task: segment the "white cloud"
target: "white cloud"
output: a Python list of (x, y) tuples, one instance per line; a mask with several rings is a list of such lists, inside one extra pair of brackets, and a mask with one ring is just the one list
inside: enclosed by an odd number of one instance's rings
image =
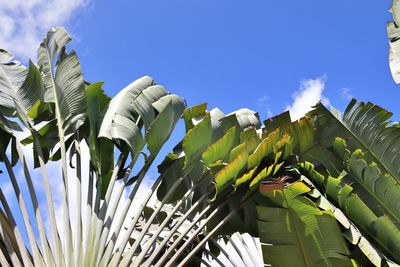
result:
[(268, 102), (270, 99), (271, 98), (267, 95), (264, 95), (257, 99), (257, 105), (261, 108), (261, 112), (267, 111), (266, 112), (268, 117), (272, 117), (273, 115), (272, 111), (271, 110), (270, 106)]
[(263, 104), (267, 101), (268, 101), (270, 97), (266, 95), (263, 95), (263, 96), (257, 99), (257, 103), (262, 104)]
[(346, 100), (350, 100), (354, 97), (353, 96), (350, 92), (351, 92), (351, 89), (346, 87), (341, 89), (340, 90), (340, 94), (341, 98)]
[(290, 114), (293, 120), (299, 119), (304, 116), (307, 112), (311, 110), (314, 105), (321, 100), (325, 104), (329, 104), (329, 100), (325, 97), (324, 98), (323, 92), (325, 88), (325, 85), (327, 78), (326, 74), (315, 79), (306, 79), (301, 81), (299, 90), (298, 90), (292, 95), (293, 103), (285, 108), (290, 111)]
[(16, 55), (23, 58), (29, 57), (36, 60), (36, 51), (41, 41), (49, 28), (64, 25), (68, 23), (72, 17), (75, 11), (88, 5), (90, 0), (0, 0), (0, 47), (7, 50)]

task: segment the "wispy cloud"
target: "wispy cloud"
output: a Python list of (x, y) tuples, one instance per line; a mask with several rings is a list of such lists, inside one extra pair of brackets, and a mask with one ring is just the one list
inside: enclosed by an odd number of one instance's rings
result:
[(258, 106), (261, 110), (259, 111), (264, 112), (266, 112), (268, 117), (272, 117), (272, 112), (269, 104), (270, 96), (266, 95), (264, 95), (259, 98), (258, 97), (257, 102), (256, 100)]
[(5, 0), (0, 0), (0, 47), (9, 51), (23, 58), (29, 57), (35, 60), (36, 56), (36, 51), (40, 42), (48, 29), (54, 27), (67, 24), (73, 16), (74, 13), (79, 9), (86, 6), (91, 0)]
[(289, 110), (292, 118), (294, 120), (298, 119), (304, 116), (317, 102), (321, 101), (325, 104), (329, 104), (329, 101), (323, 94), (325, 88), (325, 84), (327, 80), (327, 76), (323, 75), (314, 79), (305, 79), (300, 82), (300, 88), (292, 94), (293, 103), (287, 106), (285, 110)]
[(350, 100), (354, 97), (353, 96), (351, 93), (351, 89), (346, 87), (341, 89), (340, 90), (340, 95), (342, 99), (346, 100)]

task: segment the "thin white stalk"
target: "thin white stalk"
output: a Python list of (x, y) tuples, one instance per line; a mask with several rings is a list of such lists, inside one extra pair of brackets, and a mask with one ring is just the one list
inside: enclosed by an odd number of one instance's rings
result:
[[(152, 215), (146, 223), (146, 224), (142, 230), (138, 238), (137, 238), (132, 246), (124, 257), (119, 266), (126, 267), (130, 264), (129, 263), (134, 255), (134, 253), (138, 248), (140, 245), (140, 243), (144, 237), (152, 223), (160, 211), (161, 209), (169, 199), (175, 191), (175, 190), (180, 184), (184, 178), (185, 177), (180, 177), (174, 184), (171, 188), (158, 206), (152, 214)], [(134, 229), (134, 224), (133, 227)]]
[(207, 198), (208, 194), (205, 194), (191, 206), (189, 210), (182, 216), (170, 231), (168, 231), (168, 234), (163, 240), (157, 247), (150, 257), (146, 262), (143, 267), (148, 267), (152, 264), (153, 260), (157, 257), (167, 243), (167, 242), (171, 240), (172, 237), (183, 223), (184, 223), (192, 212), (196, 210), (199, 205)]
[[(173, 266), (174, 262), (178, 259), (179, 255), (180, 257), (187, 247), (198, 235), (211, 219), (224, 207), (226, 203), (222, 203), (216, 208), (212, 212), (207, 218), (202, 221), (200, 225), (185, 242), (172, 257), (167, 263), (166, 265), (160, 265), (163, 263), (160, 263), (162, 259), (158, 262), (156, 266), (164, 266), (166, 267)], [(171, 246), (166, 253), (167, 254), (171, 253), (174, 248), (178, 244), (178, 240), (179, 238), (179, 242), (184, 238), (191, 228), (192, 228), (199, 222), (194, 220), (189, 227), (174, 243), (175, 246)]]
[[(93, 207), (94, 215), (95, 213), (98, 218), (100, 215), (100, 211), (102, 202), (101, 198), (102, 192), (102, 181), (99, 176), (98, 177), (94, 170), (93, 172), (96, 177), (95, 192), (94, 197), (94, 203)], [(104, 200), (103, 201), (104, 203)]]
[[(116, 267), (120, 260), (123, 252), (127, 244), (129, 239), (133, 232), (136, 224), (139, 219), (142, 212), (145, 207), (158, 186), (161, 182), (161, 178), (159, 177), (153, 184), (151, 188), (145, 197), (137, 210), (136, 214), (135, 215), (130, 223), (128, 228), (124, 235), (122, 237), (121, 242), (119, 248), (114, 254), (110, 263), (109, 266)], [(112, 242), (110, 248), (114, 246), (117, 239), (117, 236), (115, 239), (111, 239)], [(107, 249), (107, 253), (112, 252), (112, 249), (108, 250)]]
[[(128, 212), (132, 206), (133, 200), (146, 174), (148, 169), (151, 165), (152, 160), (150, 163), (145, 165), (139, 173), (139, 176), (136, 182), (134, 187), (131, 192), (120, 214), (119, 218), (117, 218), (116, 222), (112, 222), (117, 224), (116, 225), (115, 229), (112, 236), (107, 245), (102, 256), (99, 267), (100, 266), (105, 266), (110, 259), (112, 251), (113, 251), (115, 244), (115, 243), (118, 238), (123, 225), (123, 224)], [(125, 185), (127, 181), (124, 181)], [(150, 199), (151, 195), (151, 193), (149, 197)], [(108, 236), (108, 232), (107, 230), (107, 234)]]
[[(101, 258), (103, 254), (108, 236), (115, 213), (120, 202), (124, 191), (125, 185), (133, 167), (137, 159), (137, 155), (129, 165), (126, 170), (123, 178), (123, 182), (114, 186), (113, 195), (115, 196), (114, 199), (110, 198), (110, 204), (106, 207), (106, 211), (105, 218), (108, 218), (104, 222), (101, 231), (100, 239), (96, 242), (96, 246), (97, 256), (94, 263), (91, 265), (98, 266)], [(125, 218), (122, 213), (120, 218)]]
[(139, 255), (134, 261), (133, 263), (137, 265), (138, 266), (140, 265), (143, 259), (161, 232), (164, 228), (167, 223), (169, 222), (172, 217), (178, 210), (184, 202), (190, 196), (197, 186), (193, 186), (195, 187), (190, 188), (190, 190), (186, 192), (184, 196), (176, 203), (173, 209), (164, 220), (162, 223), (154, 233), (152, 233), (153, 235), (150, 240), (147, 240), (146, 244), (142, 250)]
[[(204, 247), (206, 243), (223, 225), (229, 221), (232, 216), (236, 213), (236, 209), (232, 211), (221, 221), (221, 222), (216, 225), (204, 239), (200, 241), (194, 249), (190, 251), (190, 253), (179, 263), (178, 267), (182, 267), (186, 265), (191, 258), (192, 257), (203, 247)], [(192, 238), (187, 241), (187, 242), (194, 238), (197, 234), (193, 236), (192, 237)], [(166, 267), (171, 265), (167, 263)], [(169, 261), (172, 263), (175, 261)]]
[[(134, 253), (139, 246), (144, 236), (154, 220), (162, 208), (170, 198), (175, 191), (181, 183), (187, 176), (190, 172), (191, 168), (195, 167), (194, 166), (194, 165), (180, 178), (179, 178), (169, 190), (162, 200), (158, 208), (154, 211), (152, 215), (147, 222), (144, 228), (141, 232), (138, 238), (137, 238), (132, 246), (124, 257), (124, 258), (120, 264), (120, 266), (124, 266), (126, 267), (132, 259)], [(185, 194), (190, 194), (199, 184), (195, 184), (197, 185), (191, 187), (191, 189)], [(199, 180), (200, 181), (208, 174), (205, 171)], [(179, 206), (183, 203), (183, 199), (182, 199), (178, 201), (177, 206), (179, 202)], [(161, 178), (160, 176), (159, 179)]]
[(93, 251), (94, 245), (95, 229), (94, 225), (99, 222), (97, 222), (97, 216), (94, 214), (93, 214), (90, 219), (90, 225), (88, 235), (87, 244), (85, 249), (84, 262), (84, 266), (90, 266), (90, 260), (95, 251)]
[(201, 259), (202, 264), (203, 264), (207, 267), (212, 267), (208, 262), (203, 259)]
[(82, 179), (81, 158), (81, 154), (79, 140), (79, 135), (77, 135), (77, 140), (75, 140), (76, 158), (76, 182), (75, 187), (77, 200), (77, 204), (76, 206), (77, 212), (76, 231), (74, 248), (75, 254), (75, 266), (78, 266), (82, 265), (80, 263), (82, 254), (81, 250), (82, 244), (82, 220), (81, 211), (82, 213), (81, 206), (81, 187)]
[(236, 263), (236, 261), (227, 253), (225, 249), (221, 247), (221, 246), (217, 241), (213, 240), (211, 240), (218, 248), (222, 253), (234, 267), (240, 267), (240, 265)]
[(251, 236), (252, 242), (253, 240), (254, 245), (256, 248), (259, 256), (262, 257), (263, 257), (263, 255), (260, 243), (258, 242), (257, 241), (255, 237)]
[(1, 266), (7, 267), (11, 267), (10, 266), (4, 254), (3, 253), (3, 252), (0, 248), (0, 262)]
[(37, 153), (40, 168), (42, 176), (46, 199), (47, 207), (49, 213), (51, 233), (52, 233), (53, 251), (55, 252), (54, 259), (59, 262), (56, 262), (56, 265), (60, 267), (64, 266), (63, 255), (61, 249), (61, 242), (59, 237), (56, 223), (54, 206), (47, 172), (42, 150), (39, 141), (37, 132), (33, 130), (31, 132), (33, 136), (34, 144), (34, 148)]
[(98, 253), (97, 248), (98, 250), (98, 245), (100, 237), (102, 232), (103, 226), (104, 221), (108, 207), (115, 184), (118, 174), (122, 166), (123, 161), (123, 157), (127, 156), (123, 151), (119, 157), (117, 162), (114, 168), (106, 193), (105, 197), (101, 206), (100, 210), (96, 209), (100, 207), (96, 204), (100, 204), (101, 184), (97, 183), (96, 202), (95, 207), (96, 218), (93, 219), (94, 224), (94, 231), (92, 231), (92, 235), (93, 240), (90, 247), (90, 262), (86, 258), (84, 262), (91, 265), (89, 266), (95, 266), (94, 264), (96, 260)]
[[(83, 254), (87, 253), (88, 244), (89, 240), (89, 235), (92, 217), (93, 211), (93, 192), (94, 192), (93, 188), (94, 182), (93, 180), (95, 179), (92, 170), (90, 159), (89, 158), (89, 163), (88, 176), (87, 174), (88, 180), (87, 197), (86, 201), (85, 216), (83, 221), (87, 223), (85, 223), (85, 227), (83, 230), (83, 236), (82, 240), (83, 244), (82, 246)], [(82, 255), (83, 258), (86, 255)], [(83, 261), (82, 266), (84, 263), (84, 258)]]
[(92, 177), (95, 177), (96, 183), (95, 197), (93, 205), (91, 211), (90, 209), (89, 229), (88, 227), (87, 240), (85, 249), (84, 262), (84, 266), (90, 266), (90, 261), (93, 256), (92, 254), (96, 253), (94, 250), (94, 244), (96, 236), (98, 235), (95, 230), (96, 230), (96, 225), (101, 224), (101, 222), (99, 218), (101, 193), (101, 180), (96, 174), (92, 168)]
[(89, 159), (88, 188), (87, 198), (86, 211), (86, 228), (84, 242), (85, 240), (85, 245), (83, 246), (84, 252), (82, 256), (83, 258), (83, 266), (88, 266), (89, 262), (91, 249), (93, 240), (94, 224), (94, 218), (96, 217), (95, 212), (95, 204), (93, 200), (93, 196), (94, 192), (93, 188), (95, 180), (97, 179), (92, 167), (90, 160)]
[(98, 262), (104, 261), (105, 262), (109, 260), (110, 255), (112, 251), (107, 252), (106, 243), (108, 238), (112, 223), (117, 224), (117, 225), (112, 235), (118, 237), (122, 227), (125, 218), (132, 203), (132, 201), (148, 169), (151, 165), (152, 161), (145, 165), (141, 171), (140, 171), (138, 180), (136, 182), (135, 186), (131, 192), (129, 197), (125, 204), (123, 209), (116, 222), (114, 222), (114, 217), (118, 207), (121, 201), (125, 186), (128, 181), (129, 176), (135, 163), (137, 159), (137, 155), (129, 165), (124, 175), (123, 182), (119, 185), (115, 191), (116, 197), (107, 210), (105, 225), (104, 223), (103, 228), (100, 239), (98, 249), (99, 252), (95, 264), (97, 266), (102, 264)]
[[(13, 266), (22, 266), (22, 264), (20, 260), (22, 257), (21, 253), (22, 249), (26, 249), (24, 244), (23, 243), (21, 248), (20, 245), (17, 241), (13, 231), (13, 229), (10, 224), (7, 217), (4, 213), (2, 209), (0, 209), (0, 225), (3, 227), (0, 227), (0, 236), (3, 242), (4, 242), (5, 248)], [(15, 249), (13, 248), (17, 248), (17, 250)]]
[(71, 205), (69, 197), (68, 173), (68, 169), (66, 155), (66, 150), (64, 140), (64, 133), (61, 125), (61, 121), (57, 120), (57, 124), (59, 129), (59, 133), (61, 156), (62, 170), (63, 192), (62, 191), (63, 197), (63, 219), (64, 245), (63, 249), (64, 249), (65, 262), (66, 266), (72, 266), (71, 260), (73, 251), (72, 246), (72, 231), (71, 227), (70, 218), (69, 208)]
[(23, 169), (27, 183), (31, 198), (32, 205), (35, 213), (35, 216), (38, 228), (39, 236), (42, 246), (44, 254), (44, 258), (46, 266), (54, 266), (54, 260), (53, 255), (48, 244), (48, 242), (45, 231), (45, 228), (38, 203), (36, 194), (26, 161), (20, 143), (16, 139), (16, 149)]
[(237, 233), (238, 238), (241, 242), (250, 258), (252, 262), (253, 267), (254, 266), (258, 266), (257, 261), (257, 260), (254, 256), (250, 249), (249, 248), (247, 244), (244, 240), (241, 235)]
[[(223, 264), (216, 256), (211, 253), (208, 249), (204, 248), (203, 251), (204, 253), (208, 255), (212, 258), (211, 262), (215, 261), (219, 266), (225, 267), (226, 265)], [(200, 258), (196, 256), (197, 257), (193, 257), (196, 258), (203, 264), (207, 266), (213, 267), (212, 266), (209, 262), (210, 262), (208, 259), (206, 261), (204, 258)], [(132, 263), (130, 267), (135, 267), (134, 263), (133, 265)], [(214, 263), (213, 266), (215, 266)]]
[[(220, 266), (225, 267), (225, 265), (217, 258), (219, 257), (217, 257), (211, 253), (212, 252), (207, 249), (202, 250), (211, 257), (213, 261), (216, 261)], [(220, 250), (223, 251), (223, 250), (224, 249)], [(229, 261), (229, 258), (228, 259)]]
[(26, 205), (21, 192), (18, 184), (13, 170), (11, 164), (8, 159), (8, 158), (4, 152), (2, 152), (1, 155), (7, 170), (18, 202), (22, 215), (22, 216), (30, 245), (32, 251), (33, 261), (35, 266), (40, 266), (40, 257), (41, 257), (36, 241), (30, 221), (28, 211), (27, 213)]
[[(33, 266), (32, 262), (31, 262), (29, 253), (26, 247), (20, 232), (10, 209), (7, 201), (5, 197), (4, 196), (3, 192), (0, 187), (0, 200), (7, 216), (6, 221), (9, 222), (12, 228), (13, 234), (14, 235), (18, 245), (19, 250), (21, 253), (22, 259), (24, 266)], [(3, 226), (4, 222), (0, 224)]]
[(126, 152), (127, 151), (122, 151), (120, 155), (114, 168), (113, 173), (106, 191), (106, 194), (103, 201), (103, 204), (100, 210), (100, 216), (103, 216), (102, 220), (103, 219), (104, 219), (111, 197), (112, 194), (114, 190), (114, 186), (117, 179), (118, 174), (122, 166), (121, 166), (124, 160), (125, 159), (123, 158), (128, 156)]
[[(241, 201), (239, 206), (232, 210), (221, 222), (217, 224), (201, 242), (184, 258), (182, 262), (179, 263), (178, 267), (186, 266), (184, 265), (189, 261), (192, 256), (196, 254), (198, 250), (202, 248), (211, 237), (226, 223), (230, 220), (230, 219), (237, 211), (255, 192), (256, 191), (246, 194), (244, 197)], [(201, 229), (205, 227), (207, 222), (212, 218), (210, 217), (209, 216), (195, 232), (185, 243), (174, 256), (165, 266), (166, 267), (170, 267), (176, 260), (178, 255), (184, 251), (184, 250), (187, 246), (198, 234), (201, 230)], [(227, 202), (226, 201), (219, 205), (219, 208), (222, 205)], [(212, 212), (212, 216), (213, 216), (217, 213)]]
[[(167, 250), (155, 265), (157, 267), (162, 267), (164, 263), (167, 258), (175, 249), (185, 237), (189, 232), (202, 218), (208, 211), (211, 207), (209, 204), (200, 214), (196, 215), (192, 222), (191, 223), (179, 236)], [(206, 220), (206, 223), (218, 212), (221, 207), (217, 207), (208, 217)]]
[(246, 260), (245, 262), (245, 259), (241, 251), (237, 246), (234, 240), (229, 236), (227, 236), (228, 239), (231, 244), (239, 256), (245, 266), (249, 266), (249, 262), (248, 264)]

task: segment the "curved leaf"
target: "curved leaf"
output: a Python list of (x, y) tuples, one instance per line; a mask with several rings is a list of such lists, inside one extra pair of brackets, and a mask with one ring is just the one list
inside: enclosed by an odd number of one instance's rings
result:
[(55, 96), (54, 87), (55, 87), (53, 79), (54, 79), (54, 75), (53, 64), (56, 56), (72, 39), (65, 30), (66, 29), (62, 28), (56, 28), (49, 30), (45, 38), (41, 44), (38, 50), (38, 64), (43, 75), (44, 91), (45, 102), (55, 102), (57, 97)]
[(60, 109), (61, 121), (64, 131), (74, 131), (80, 127), (84, 122), (86, 115), (86, 98), (84, 90), (85, 89), (80, 65), (76, 53), (73, 51), (65, 57), (58, 66), (55, 74), (56, 96)]
[(366, 152), (366, 157), (378, 164), (382, 171), (388, 173), (400, 182), (400, 170), (397, 163), (400, 161), (400, 128), (390, 124), (388, 120), (393, 114), (380, 107), (371, 103), (364, 104), (353, 99), (348, 106), (342, 118), (340, 118), (340, 114), (335, 110), (329, 111), (320, 103), (308, 115), (316, 119), (316, 132), (317, 140), (324, 148), (328, 148), (332, 146), (336, 137), (340, 137), (346, 140), (349, 148), (359, 148)]
[(288, 186), (281, 185), (265, 187), (260, 186), (260, 191), (272, 204), (268, 206), (257, 206), (258, 222), (258, 227), (264, 258), (264, 263), (276, 266), (353, 266), (349, 251), (334, 217), (329, 213), (321, 211), (317, 208), (313, 202), (303, 195), (311, 190), (303, 182), (297, 182)]
[[(393, 190), (389, 187), (394, 185), (386, 183), (387, 177), (380, 178), (375, 176), (378, 172), (372, 173), (366, 169), (374, 166), (365, 166), (361, 173), (358, 165), (363, 162), (357, 159), (357, 154), (355, 154), (350, 165), (354, 165), (353, 170), (349, 170), (349, 175), (345, 172), (337, 178), (330, 177), (326, 177), (315, 170), (312, 165), (308, 164), (299, 166), (305, 171), (310, 179), (321, 187), (326, 192), (328, 199), (332, 200), (356, 225), (379, 245), (389, 255), (399, 262), (400, 248), (400, 231), (392, 216), (388, 217), (393, 206), (398, 206), (398, 192), (394, 186)], [(368, 194), (359, 190), (362, 184), (363, 189), (372, 192)], [(356, 178), (351, 174), (355, 175), (354, 170), (362, 177)], [(393, 211), (398, 214), (398, 208)], [(374, 191), (372, 186), (376, 186)]]
[[(141, 124), (145, 126), (147, 138), (153, 153), (159, 150), (161, 144), (168, 138), (178, 119), (183, 111), (184, 103), (182, 99), (175, 95), (171, 94), (161, 86), (155, 84), (154, 80), (150, 76), (145, 76), (133, 82), (118, 93), (111, 101), (103, 116), (99, 131), (99, 137), (104, 137), (114, 141), (121, 146), (123, 146), (119, 140), (121, 140), (135, 153), (139, 153), (144, 145), (145, 141), (141, 131)], [(156, 144), (153, 133), (150, 133), (150, 128), (160, 128), (162, 125), (167, 126), (164, 133), (165, 136), (161, 139), (161, 143)], [(168, 127), (161, 118), (168, 119), (169, 122)], [(157, 115), (162, 116), (155, 122)]]
[(2, 49), (0, 49), (0, 101), (1, 113), (5, 115), (10, 116), (14, 115), (15, 111), (14, 99), (18, 90), (24, 82), (28, 73), (27, 68), (17, 61), (12, 61), (13, 55)]

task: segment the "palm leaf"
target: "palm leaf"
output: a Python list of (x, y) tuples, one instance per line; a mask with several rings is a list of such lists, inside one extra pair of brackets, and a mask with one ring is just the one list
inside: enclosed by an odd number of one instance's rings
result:
[(270, 206), (258, 206), (257, 208), (259, 233), (264, 257), (264, 262), (265, 266), (330, 266), (334, 265), (343, 266), (353, 266), (349, 251), (346, 245), (340, 230), (333, 216), (329, 213), (321, 211), (304, 194), (311, 190), (303, 182), (296, 182), (288, 186), (282, 184), (283, 180), (278, 180), (275, 182), (270, 182), (260, 187), (260, 193), (270, 201)]
[(393, 114), (375, 104), (359, 102), (353, 99), (346, 109), (342, 119), (338, 112), (334, 110), (331, 112), (320, 103), (316, 105), (315, 109), (307, 115), (316, 118), (316, 123), (317, 131), (315, 135), (319, 138), (315, 141), (323, 147), (328, 148), (332, 146), (336, 137), (344, 138), (350, 148), (359, 148), (367, 153), (366, 157), (380, 166), (383, 172), (388, 173), (398, 181), (400, 181), (400, 170), (397, 163), (400, 161), (400, 129), (388, 121)]
[(336, 139), (335, 146), (337, 155), (343, 155), (343, 161), (348, 163), (344, 165), (344, 170), (338, 178), (326, 177), (312, 170), (312, 180), (322, 188), (330, 199), (363, 231), (392, 257), (397, 261), (400, 249), (398, 241), (400, 240), (399, 227), (399, 211), (398, 207), (400, 186), (394, 178), (387, 174), (383, 174), (376, 164), (372, 162), (368, 162), (361, 150), (357, 150), (351, 153), (347, 149), (345, 142), (341, 139)]

